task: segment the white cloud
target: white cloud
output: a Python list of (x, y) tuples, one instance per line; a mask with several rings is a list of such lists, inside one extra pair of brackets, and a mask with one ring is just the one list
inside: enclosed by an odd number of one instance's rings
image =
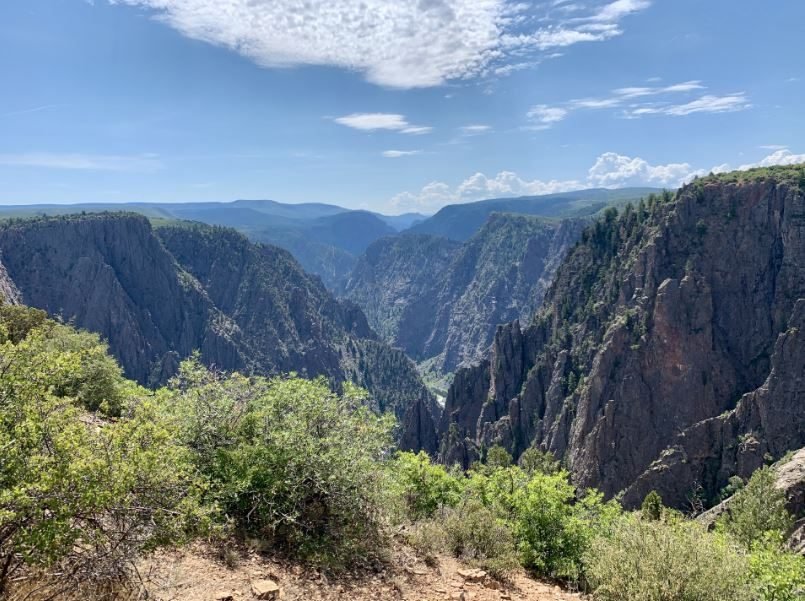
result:
[(674, 163), (663, 165), (652, 165), (643, 159), (630, 157), (611, 152), (607, 152), (598, 157), (588, 172), (588, 183), (598, 187), (617, 187), (635, 185), (651, 185), (677, 187), (691, 176), (693, 169), (689, 163)]
[(433, 127), (427, 126), (411, 126), (405, 128), (401, 130), (401, 133), (412, 135), (421, 135), (430, 133), (433, 131)]
[(488, 125), (478, 124), (464, 126), (459, 128), (462, 134), (469, 136), (483, 134), (492, 131), (492, 127)]
[(568, 115), (569, 110), (559, 107), (552, 107), (545, 105), (535, 105), (528, 111), (527, 116), (530, 120), (536, 122), (539, 128), (547, 128), (558, 122), (562, 121)]
[(624, 99), (671, 93), (687, 92), (704, 89), (700, 81), (690, 81), (663, 87), (629, 87), (613, 90), (614, 94)]
[[(653, 115), (661, 115), (679, 117), (699, 113), (720, 113), (741, 111), (751, 108), (751, 104), (745, 93), (735, 93), (721, 96), (706, 94), (687, 102), (672, 102), (670, 97), (674, 95), (684, 95), (706, 89), (701, 81), (693, 80), (666, 86), (640, 86), (619, 88), (612, 90), (610, 96), (574, 99), (552, 109), (563, 119), (573, 111), (588, 110), (618, 109), (621, 116), (632, 119)], [(548, 109), (547, 105), (537, 105), (536, 109)], [(529, 112), (528, 117), (534, 119), (535, 115)]]
[(573, 180), (527, 180), (510, 171), (503, 171), (491, 178), (480, 172), (469, 177), (454, 188), (443, 182), (431, 182), (415, 193), (407, 192), (400, 193), (390, 200), (389, 207), (392, 211), (413, 211), (433, 212), (446, 205), (469, 202), (487, 198), (548, 194), (579, 189), (585, 187), (585, 183)]
[(381, 153), (384, 158), (399, 158), (407, 156), (411, 156), (421, 154), (421, 150), (411, 150), (407, 151), (399, 150), (388, 150)]
[(19, 154), (0, 154), (0, 165), (8, 166), (74, 170), (138, 172), (149, 172), (158, 170), (162, 166), (157, 156), (152, 154), (128, 156), (83, 154), (79, 153), (23, 153)]
[(718, 113), (742, 111), (751, 108), (751, 104), (744, 93), (737, 93), (724, 96), (705, 95), (688, 103), (653, 107), (649, 106), (631, 109), (626, 112), (628, 116), (637, 117), (645, 115), (652, 115), (685, 116), (697, 113)]
[(416, 135), (420, 135), (430, 133), (434, 128), (426, 126), (418, 126), (410, 124), (403, 115), (398, 114), (378, 113), (355, 113), (353, 114), (340, 117), (334, 119), (335, 122), (345, 126), (364, 131), (386, 130), (397, 131), (405, 134)]
[(805, 154), (795, 154), (786, 148), (781, 148), (756, 163), (746, 164), (739, 167), (739, 171), (759, 167), (767, 167), (781, 165), (792, 165), (801, 163), (805, 163)]
[[(699, 176), (709, 173), (720, 173), (732, 170), (729, 164), (716, 165), (708, 169), (695, 168), (688, 163), (653, 164), (639, 157), (631, 157), (608, 151), (598, 157), (588, 171), (586, 178), (569, 180), (528, 180), (511, 171), (503, 171), (491, 178), (480, 172), (476, 173), (454, 187), (442, 182), (431, 182), (418, 192), (404, 192), (393, 197), (389, 202), (389, 209), (393, 211), (405, 211), (414, 210), (428, 212), (436, 211), (446, 205), (462, 203), (497, 197), (509, 197), (550, 194), (595, 187), (616, 188), (631, 186), (646, 186), (670, 188), (677, 188)], [(757, 162), (740, 166), (739, 170), (777, 165), (788, 165), (805, 163), (805, 154), (795, 154), (784, 147)]]
[(370, 82), (388, 87), (405, 89), (436, 86), (452, 80), (460, 80), (489, 74), (511, 62), (524, 63), (523, 54), (534, 56), (546, 50), (578, 43), (606, 40), (622, 33), (618, 23), (630, 14), (649, 7), (649, 0), (619, 0), (605, 4), (587, 2), (556, 6), (547, 17), (541, 17), (538, 30), (529, 29), (543, 11), (541, 6), (516, 0), (252, 0), (107, 0), (112, 4), (125, 4), (152, 10), (156, 17), (185, 36), (232, 50), (267, 68), (313, 65), (338, 67), (361, 73)]

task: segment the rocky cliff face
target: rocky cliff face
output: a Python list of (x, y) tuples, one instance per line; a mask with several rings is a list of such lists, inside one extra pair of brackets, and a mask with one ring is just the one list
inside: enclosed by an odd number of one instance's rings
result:
[(437, 372), (445, 373), (482, 358), (493, 339), (497, 325), (532, 315), (541, 304), (557, 266), (580, 234), (586, 221), (578, 219), (554, 221), (523, 215), (493, 214), (477, 234), (463, 244), (434, 236), (410, 234), (380, 240), (371, 246), (360, 260), (346, 286), (346, 296), (361, 306), (367, 314), (371, 325), (388, 342), (403, 349), (417, 361), (428, 361)]
[(8, 275), (4, 265), (0, 261), (0, 302), (3, 302), (11, 304), (17, 304), (19, 301), (19, 293), (14, 283)]
[(528, 328), (511, 325), (499, 328), (488, 360), (457, 374), (440, 426), (442, 456), (447, 459), (462, 455), (470, 459), (492, 444), (503, 444), (517, 455), (533, 444), (562, 457), (579, 486), (597, 486), (610, 496), (625, 490), (625, 501), (633, 506), (652, 488), (660, 489), (666, 501), (680, 506), (695, 487), (714, 495), (733, 473), (745, 474), (762, 463), (766, 455), (776, 458), (788, 450), (805, 446), (805, 348), (800, 332), (805, 292), (805, 171), (796, 167), (732, 174), (699, 180), (674, 196), (667, 194), (617, 214), (613, 210), (586, 232), (561, 266), (543, 308)]
[[(377, 340), (361, 311), (355, 305), (335, 301), (317, 278), (306, 275), (288, 252), (275, 247), (255, 245), (233, 230), (203, 226), (153, 228), (145, 218), (132, 215), (101, 214), (11, 222), (0, 227), (0, 249), (9, 281), (18, 292), (18, 300), (103, 335), (128, 375), (144, 384), (161, 384), (175, 372), (179, 361), (199, 349), (203, 362), (216, 368), (271, 375), (293, 371), (308, 376), (324, 375), (335, 383), (350, 379), (368, 388), (378, 411), (390, 411), (419, 430), (403, 433), (411, 441), (423, 440), (433, 450), (435, 402), (422, 384), (410, 359)], [(409, 409), (416, 412), (418, 421), (406, 420)]]

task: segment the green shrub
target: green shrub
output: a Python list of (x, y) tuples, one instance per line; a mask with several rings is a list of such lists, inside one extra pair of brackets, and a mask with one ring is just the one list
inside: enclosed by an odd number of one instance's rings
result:
[(500, 445), (493, 445), (488, 451), (486, 455), (486, 461), (485, 463), (488, 469), (506, 468), (512, 465), (512, 457), (510, 453)]
[(513, 530), (517, 540), (522, 564), (539, 575), (576, 580), (580, 578), (582, 570), (582, 557), (595, 533), (607, 530), (620, 511), (620, 507), (614, 502), (604, 503), (601, 493), (590, 491), (581, 499), (576, 501), (575, 489), (569, 482), (567, 473), (561, 472), (553, 475), (535, 474), (524, 487), (518, 488), (514, 494)]
[(518, 568), (519, 564), (513, 535), (507, 523), (496, 516), (493, 511), (486, 507), (476, 499), (467, 499), (454, 508), (445, 508), (439, 515), (439, 520), (443, 525), (448, 550), (452, 555), (489, 572), (493, 577), (502, 578)]
[(556, 459), (552, 453), (531, 447), (524, 452), (517, 463), (528, 474), (540, 473), (548, 475), (558, 473), (561, 468), (560, 462)]
[(771, 537), (780, 538), (792, 526), (792, 518), (786, 508), (785, 493), (775, 486), (776, 477), (772, 468), (764, 467), (754, 472), (746, 486), (736, 492), (729, 503), (727, 510), (718, 521), (718, 529), (732, 536), (748, 549), (756, 542), (762, 542)]
[(805, 599), (805, 557), (781, 549), (778, 540), (772, 540), (765, 543), (757, 543), (753, 548), (749, 560), (750, 570), (757, 601), (801, 601)]
[(390, 450), (393, 420), (373, 415), (353, 388), (347, 387), (343, 397), (332, 393), (325, 380), (245, 378), (236, 374), (225, 377), (211, 373), (192, 359), (182, 365), (180, 376), (175, 382), (172, 404), (184, 440), (194, 453), (197, 466), (210, 481), (211, 496), (240, 529), (310, 561), (334, 568), (378, 555), (384, 546), (383, 529), (386, 514), (385, 481), (381, 460)]
[(648, 520), (657, 521), (662, 517), (663, 507), (662, 499), (657, 492), (652, 490), (645, 497), (641, 506), (641, 517)]
[(33, 569), (44, 573), (55, 594), (92, 582), (111, 581), (125, 577), (131, 560), (139, 553), (163, 544), (181, 541), (194, 530), (208, 526), (208, 512), (202, 511), (197, 498), (198, 488), (189, 455), (155, 407), (153, 400), (146, 398), (132, 404), (126, 419), (109, 423), (88, 415), (77, 399), (64, 393), (80, 393), (84, 387), (62, 386), (66, 382), (80, 382), (87, 375), (83, 357), (73, 349), (62, 325), (52, 331), (54, 339), (44, 330), (34, 330), (15, 345), (10, 339), (0, 346), (0, 580), (0, 598), (6, 590), (9, 581)]
[(407, 517), (414, 520), (430, 517), (442, 506), (455, 506), (460, 500), (463, 486), (462, 477), (451, 473), (442, 465), (434, 464), (425, 452), (417, 454), (402, 452), (397, 454), (391, 465), (392, 483), (398, 497), (402, 499)]
[(752, 600), (746, 556), (726, 536), (707, 532), (704, 527), (695, 522), (678, 519), (666, 521), (647, 521), (633, 514), (618, 519), (609, 534), (595, 537), (584, 557), (585, 573), (595, 600), (602, 601), (747, 601)]

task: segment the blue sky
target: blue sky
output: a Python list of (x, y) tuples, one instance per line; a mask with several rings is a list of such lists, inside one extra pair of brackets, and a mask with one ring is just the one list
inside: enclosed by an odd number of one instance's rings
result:
[(0, 4), (0, 203), (233, 200), (240, 198), (268, 198), (288, 202), (320, 201), (393, 213), (413, 210), (432, 212), (445, 204), (487, 197), (545, 193), (592, 186), (675, 185), (697, 173), (751, 165), (805, 161), (805, 54), (802, 49), (805, 2), (794, 0), (550, 0), (116, 0), (3, 0)]

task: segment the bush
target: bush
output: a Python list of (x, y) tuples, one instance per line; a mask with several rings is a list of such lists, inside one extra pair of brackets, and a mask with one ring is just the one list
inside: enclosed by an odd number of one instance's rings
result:
[(110, 423), (88, 416), (76, 398), (63, 393), (80, 393), (83, 387), (63, 387), (64, 382), (80, 382), (86, 373), (82, 355), (73, 351), (62, 325), (49, 334), (44, 330), (33, 330), (16, 344), (10, 339), (0, 346), (0, 573), (0, 598), (10, 582), (28, 569), (43, 571), (53, 595), (78, 588), (89, 582), (109, 582), (126, 578), (129, 563), (137, 554), (163, 544), (181, 541), (191, 532), (208, 524), (208, 514), (197, 504), (197, 488), (188, 454), (149, 399), (144, 399), (131, 408), (126, 420)]
[(777, 540), (772, 540), (766, 543), (756, 543), (749, 558), (750, 572), (757, 601), (802, 601), (805, 597), (805, 557), (782, 550)]
[(558, 473), (561, 468), (560, 462), (556, 459), (552, 453), (531, 447), (524, 452), (517, 463), (528, 474), (540, 473), (549, 475)]
[(453, 507), (460, 501), (463, 486), (462, 477), (450, 473), (443, 465), (433, 464), (426, 453), (415, 454), (408, 452), (402, 452), (397, 454), (391, 465), (392, 486), (396, 489), (396, 495), (402, 499), (406, 515), (409, 519), (417, 520), (430, 517), (443, 506)]
[(525, 486), (517, 489), (514, 495), (513, 531), (518, 542), (522, 565), (540, 575), (576, 580), (580, 578), (582, 570), (582, 557), (595, 533), (605, 531), (620, 512), (620, 507), (614, 502), (604, 503), (601, 493), (591, 491), (577, 502), (574, 488), (569, 482), (567, 473), (561, 472), (553, 475), (535, 474)]
[(512, 455), (501, 446), (495, 445), (488, 450), (486, 457), (486, 465), (488, 469), (506, 468), (512, 465)]
[(647, 520), (658, 521), (662, 517), (663, 507), (662, 500), (660, 496), (657, 492), (652, 490), (645, 497), (641, 506), (641, 517)]
[(609, 535), (595, 537), (584, 556), (585, 572), (596, 601), (748, 601), (752, 598), (746, 557), (725, 535), (709, 533), (699, 523), (678, 519), (667, 521), (646, 521), (633, 514), (618, 519)]
[(384, 547), (383, 528), (386, 514), (385, 483), (381, 461), (390, 450), (393, 420), (376, 416), (363, 406), (365, 398), (349, 385), (343, 397), (333, 394), (323, 379), (311, 381), (294, 378), (263, 379), (216, 375), (192, 360), (185, 362), (175, 383), (172, 404), (184, 440), (194, 453), (196, 465), (210, 481), (211, 496), (238, 527), (249, 535), (258, 536), (302, 558), (333, 568), (376, 556)]
[(503, 578), (520, 566), (518, 559), (513, 535), (506, 522), (500, 519), (488, 508), (476, 499), (467, 499), (454, 508), (445, 508), (438, 517), (444, 528), (447, 547), (451, 554), (489, 572), (493, 577)]
[(455, 507), (442, 507), (433, 518), (422, 520), (413, 524), (408, 541), (416, 551), (425, 556), (426, 561), (431, 560), (439, 553), (448, 553), (472, 565), (485, 570), (494, 578), (502, 579), (520, 567), (513, 535), (507, 523), (496, 516), (493, 511), (474, 498), (469, 498), (464, 500)]
[(718, 529), (732, 536), (749, 550), (754, 543), (766, 541), (769, 537), (780, 538), (788, 531), (794, 521), (786, 508), (786, 500), (784, 492), (775, 486), (776, 477), (772, 468), (764, 467), (754, 472), (748, 483), (733, 496), (726, 511), (719, 520)]

